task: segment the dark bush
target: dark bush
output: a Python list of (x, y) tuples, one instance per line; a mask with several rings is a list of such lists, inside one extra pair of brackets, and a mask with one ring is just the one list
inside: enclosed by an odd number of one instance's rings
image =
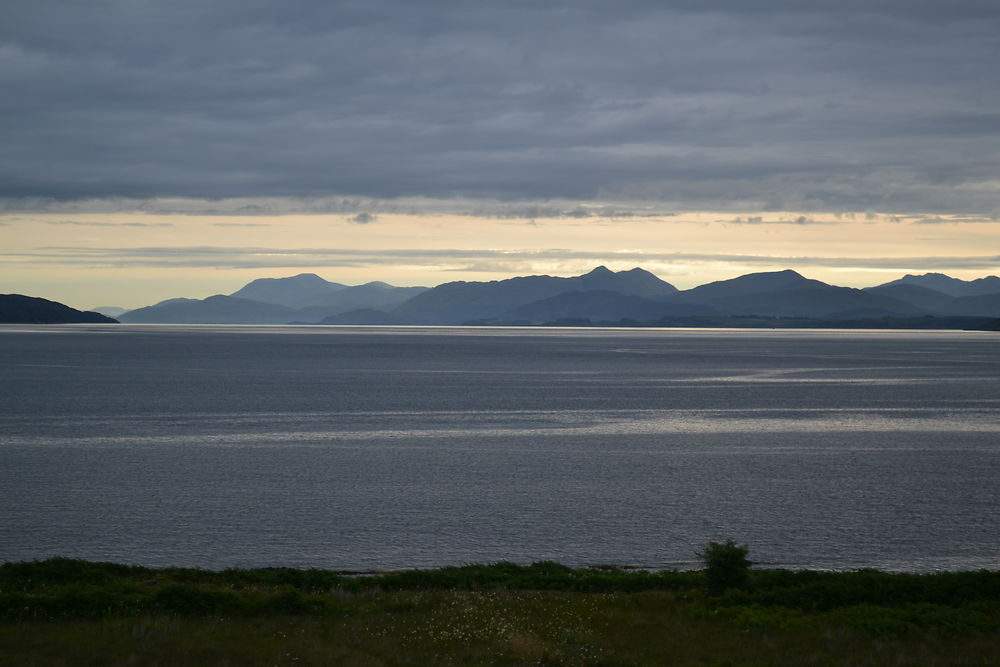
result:
[(731, 538), (722, 543), (712, 541), (701, 551), (696, 554), (704, 563), (706, 567), (706, 574), (709, 593), (714, 596), (718, 596), (731, 589), (746, 590), (749, 585), (749, 569), (752, 563), (747, 558), (749, 548), (745, 545), (737, 545)]

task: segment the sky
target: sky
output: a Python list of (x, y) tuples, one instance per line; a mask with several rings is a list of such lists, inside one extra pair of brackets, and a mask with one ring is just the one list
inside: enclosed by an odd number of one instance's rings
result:
[(230, 293), (252, 279), (312, 272), (334, 282), (433, 285), (452, 280), (489, 280), (527, 274), (577, 275), (601, 264), (617, 270), (642, 266), (682, 289), (747, 273), (789, 268), (833, 284), (861, 287), (931, 270), (966, 279), (1000, 273), (1000, 4), (993, 0), (672, 0), (646, 1), (234, 0), (4, 0), (0, 13), (0, 292), (41, 296), (79, 307), (147, 305), (170, 297)]

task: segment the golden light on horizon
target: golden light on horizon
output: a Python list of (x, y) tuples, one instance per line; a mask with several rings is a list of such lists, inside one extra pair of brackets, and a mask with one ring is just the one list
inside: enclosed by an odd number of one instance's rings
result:
[(280, 277), (311, 271), (334, 282), (357, 284), (377, 280), (399, 285), (434, 285), (454, 280), (494, 280), (529, 274), (578, 275), (602, 263), (615, 271), (642, 266), (682, 289), (751, 272), (794, 269), (804, 275), (835, 284), (856, 287), (878, 284), (910, 272), (940, 271), (965, 280), (998, 272), (1000, 260), (988, 257), (993, 240), (1000, 237), (999, 221), (888, 216), (842, 216), (790, 211), (749, 214), (696, 212), (667, 216), (604, 217), (598, 214), (527, 219), (448, 214), (369, 214), (362, 224), (349, 214), (292, 214), (276, 216), (190, 215), (135, 213), (45, 213), (0, 216), (0, 239), (4, 248), (0, 276), (7, 291), (42, 296), (84, 308), (105, 305), (136, 307), (179, 296), (200, 298), (217, 293), (230, 293), (256, 277)]

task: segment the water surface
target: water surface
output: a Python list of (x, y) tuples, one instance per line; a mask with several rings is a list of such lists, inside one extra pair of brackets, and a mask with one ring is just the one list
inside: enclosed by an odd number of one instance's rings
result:
[(470, 562), (555, 560), (574, 565), (609, 563), (656, 567), (693, 567), (693, 553), (709, 539), (733, 537), (750, 545), (754, 560), (775, 567), (845, 568), (866, 567), (914, 571), (1000, 567), (1000, 336), (973, 332), (544, 329), (490, 328), (68, 325), (0, 327), (0, 560), (19, 560), (58, 555), (154, 565), (233, 566), (289, 565), (353, 569), (423, 567)]

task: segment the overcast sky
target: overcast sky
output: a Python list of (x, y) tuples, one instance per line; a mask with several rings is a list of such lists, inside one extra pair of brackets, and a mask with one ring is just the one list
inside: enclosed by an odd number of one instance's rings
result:
[[(755, 225), (757, 236), (738, 247), (715, 247), (718, 263), (738, 254), (844, 260), (898, 256), (893, 247), (867, 248), (858, 222), (893, 224), (902, 243), (926, 237), (927, 221), (947, 228), (948, 247), (912, 248), (913, 267), (930, 258), (990, 255), (981, 240), (1000, 229), (1000, 5), (996, 0), (548, 1), (387, 1), (135, 0), (103, 1), (3, 0), (0, 17), (0, 241), (23, 257), (47, 247), (91, 248), (95, 230), (126, 224), (163, 251), (206, 245), (223, 215), (232, 230), (283, 230), (260, 248), (412, 249), (428, 217), (483, 231), (477, 251), (498, 250), (590, 253), (570, 241), (543, 249), (527, 230), (492, 242), (497, 220), (618, 223), (616, 251), (704, 254), (687, 246), (695, 220)], [(837, 224), (860, 245), (833, 255), (807, 240), (795, 251), (769, 251), (764, 238), (810, 222)], [(408, 270), (386, 260), (357, 278), (395, 277), (403, 283), (433, 282), (446, 271), (482, 269), (485, 259), (468, 256), (462, 264)], [(337, 238), (287, 238), (304, 230), (285, 219), (293, 213), (328, 217)], [(38, 236), (57, 233), (61, 242), (39, 245)], [(343, 282), (344, 274), (327, 270), (325, 277)], [(506, 268), (531, 268), (522, 257)], [(47, 272), (71, 265), (56, 258)], [(963, 251), (951, 242), (960, 237), (970, 245)], [(127, 247), (103, 242), (109, 253)], [(7, 252), (8, 269), (21, 262)]]

